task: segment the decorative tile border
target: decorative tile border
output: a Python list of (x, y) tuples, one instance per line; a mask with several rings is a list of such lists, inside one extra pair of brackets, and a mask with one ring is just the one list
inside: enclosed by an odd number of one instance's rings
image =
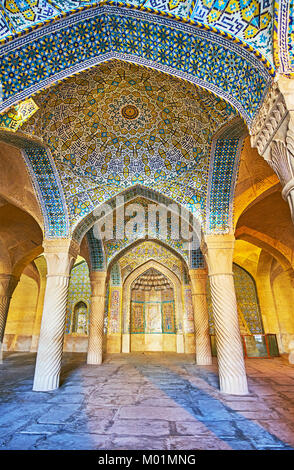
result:
[(30, 173), (39, 201), (44, 219), (45, 235), (46, 238), (64, 238), (68, 237), (69, 231), (69, 227), (68, 214), (64, 198), (64, 195), (52, 156), (50, 154), (49, 150), (35, 146), (31, 146), (24, 149), (22, 153)]
[[(90, 67), (115, 58), (147, 66), (192, 82), (207, 89), (228, 101), (237, 108), (249, 125), (271, 82), (271, 76), (274, 72), (267, 62), (256, 56), (250, 48), (245, 48), (231, 40), (227, 34), (220, 35), (214, 30), (202, 29), (191, 24), (136, 10), (107, 6), (85, 11), (48, 25), (25, 36), (9, 42), (1, 47), (2, 63), (0, 70), (3, 83), (3, 94), (4, 98), (0, 111), (52, 84)], [(23, 72), (27, 69), (31, 74)]]
[(206, 232), (223, 233), (227, 233), (232, 230), (233, 218), (233, 203), (234, 193), (240, 156), (244, 140), (243, 138), (225, 139), (219, 138), (213, 142), (212, 146), (207, 193), (206, 216)]
[(294, 4), (293, 0), (281, 0), (275, 1), (274, 14), (274, 33), (273, 37), (274, 41), (274, 58), (277, 71), (284, 74), (294, 74)]

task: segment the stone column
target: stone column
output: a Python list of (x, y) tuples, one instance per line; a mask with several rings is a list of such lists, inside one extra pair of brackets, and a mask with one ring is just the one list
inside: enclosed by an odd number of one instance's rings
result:
[(240, 395), (244, 395), (248, 393), (247, 380), (241, 339), (239, 327), (237, 307), (233, 277), (232, 266), (234, 246), (235, 239), (233, 235), (226, 234), (224, 235), (207, 235), (204, 240), (202, 251), (205, 257), (208, 268), (208, 273), (210, 281), (212, 302), (214, 319), (216, 334), (216, 342), (220, 383), (220, 390), (225, 393)]
[(36, 391), (48, 391), (53, 390), (59, 387), (59, 380), (61, 365), (64, 335), (66, 311), (70, 273), (73, 265), (78, 253), (79, 247), (75, 242), (65, 239), (58, 240), (45, 240), (43, 245), (44, 247), (44, 254), (47, 264), (47, 278), (42, 319), (35, 372), (33, 390)]
[(211, 345), (210, 346), (209, 326), (207, 304), (207, 291), (206, 293), (207, 278), (208, 274), (206, 269), (191, 269), (189, 272), (191, 283), (192, 296), (194, 316), (196, 351), (196, 365), (208, 365), (212, 364)]
[(2, 352), (4, 335), (9, 308), (12, 295), (19, 281), (20, 280), (11, 274), (0, 274), (0, 363), (4, 362), (3, 361), (3, 357)]
[(44, 305), (44, 301), (46, 286), (46, 276), (47, 270), (46, 261), (43, 256), (35, 260), (35, 264), (37, 267), (39, 273), (40, 279), (39, 291), (36, 310), (35, 319), (33, 328), (32, 339), (30, 350), (32, 352), (37, 352), (40, 331), (43, 309)]
[(92, 293), (91, 298), (90, 327), (89, 332), (89, 340), (88, 347), (87, 364), (96, 365), (102, 363), (103, 345), (104, 314), (105, 308), (105, 299), (106, 277), (106, 272), (92, 272), (90, 275), (91, 289)]

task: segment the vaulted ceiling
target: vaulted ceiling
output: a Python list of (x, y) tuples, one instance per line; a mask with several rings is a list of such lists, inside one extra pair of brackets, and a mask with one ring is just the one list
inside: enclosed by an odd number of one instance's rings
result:
[(22, 127), (22, 131), (41, 139), (50, 149), (56, 165), (72, 220), (76, 220), (83, 210), (104, 202), (131, 185), (142, 184), (199, 211), (203, 210), (205, 203), (211, 142), (214, 135), (225, 123), (236, 117), (236, 111), (226, 102), (191, 84), (183, 82), (160, 73), (143, 69), (135, 65), (113, 62), (74, 77), (36, 96), (35, 101), (39, 109)]

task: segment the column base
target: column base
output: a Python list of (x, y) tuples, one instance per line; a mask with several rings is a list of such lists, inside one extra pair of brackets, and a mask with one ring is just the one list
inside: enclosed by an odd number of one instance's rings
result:
[(56, 389), (59, 388), (59, 373), (56, 377), (56, 375), (52, 376), (47, 376), (35, 377), (33, 387), (33, 391), (51, 391)]
[(122, 334), (122, 353), (129, 353), (130, 351), (130, 334)]
[(3, 343), (0, 342), (0, 364), (3, 364)]
[(87, 364), (90, 365), (98, 365), (102, 364), (103, 360), (102, 359), (102, 355), (100, 354), (93, 353), (89, 353), (87, 357)]
[(197, 356), (196, 354), (196, 365), (212, 365), (212, 357), (210, 356)]
[(176, 335), (177, 343), (177, 353), (183, 353), (185, 352), (184, 343), (184, 335), (182, 334), (178, 334)]
[(220, 383), (220, 391), (223, 393), (234, 395), (247, 395), (249, 394), (246, 376), (241, 375), (243, 376), (235, 376), (219, 377)]
[(39, 335), (33, 335), (32, 338), (30, 350), (30, 352), (37, 352), (38, 349)]

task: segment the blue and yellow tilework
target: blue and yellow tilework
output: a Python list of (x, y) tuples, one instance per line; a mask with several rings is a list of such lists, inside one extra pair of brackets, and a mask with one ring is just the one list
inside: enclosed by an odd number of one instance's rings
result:
[[(264, 332), (257, 293), (254, 279), (251, 276), (248, 272), (233, 262), (233, 267), (235, 290), (238, 307), (238, 309), (246, 323), (246, 327), (248, 328), (251, 334), (261, 334)], [(208, 281), (207, 290), (207, 295), (209, 318), (210, 334), (215, 334), (215, 330), (213, 318), (212, 305), (209, 282)]]
[(88, 267), (86, 261), (80, 263), (73, 267), (69, 286), (69, 291), (66, 310), (65, 333), (70, 335), (72, 332), (72, 323), (75, 305), (79, 303), (79, 302), (83, 302), (87, 307), (88, 323), (89, 321), (90, 308), (91, 294), (91, 288)]
[[(72, 78), (36, 96), (35, 100), (40, 109), (22, 128), (27, 134), (42, 138), (49, 147), (59, 174), (72, 227), (97, 206), (132, 186), (142, 185), (155, 191), (186, 207), (200, 220), (205, 206), (211, 140), (215, 132), (227, 121), (236, 117), (234, 108), (219, 98), (191, 84), (129, 64), (123, 64), (115, 61)], [(44, 153), (30, 148), (29, 155)]]
[(4, 44), (0, 51), (1, 57), (0, 74), (3, 91), (3, 102), (0, 106), (0, 111), (52, 84), (81, 71), (105, 61), (115, 58), (136, 63), (169, 73), (202, 86), (233, 104), (249, 125), (272, 80), (273, 71), (267, 62), (251, 48), (242, 47), (225, 35), (216, 34), (208, 29), (202, 29), (192, 25), (161, 16), (130, 9), (123, 9), (112, 6), (106, 6), (97, 10), (87, 10), (58, 22), (54, 22), (43, 28), (41, 35), (38, 29), (27, 35)]
[[(273, 8), (274, 0), (130, 0), (110, 3), (128, 7), (136, 7), (151, 12), (157, 12), (181, 19), (190, 19), (215, 28), (241, 39), (259, 51), (272, 62), (272, 36)], [(1, 0), (0, 7), (0, 38), (30, 30), (34, 26), (48, 23), (54, 19), (80, 10), (97, 7), (108, 2), (99, 2), (92, 0)]]
[(25, 121), (29, 119), (38, 109), (38, 107), (35, 103), (32, 98), (29, 98), (12, 107), (5, 113), (0, 114), (0, 130), (15, 132), (23, 125)]

